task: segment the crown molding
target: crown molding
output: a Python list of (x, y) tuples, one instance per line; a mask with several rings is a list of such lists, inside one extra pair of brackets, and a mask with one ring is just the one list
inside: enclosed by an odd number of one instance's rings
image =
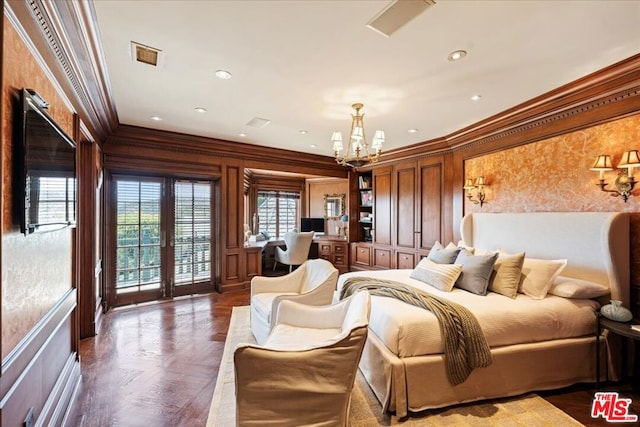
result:
[(97, 30), (95, 13), (91, 2), (40, 0), (28, 0), (26, 1), (5, 2), (5, 8), (10, 9), (14, 18), (13, 22), (27, 44), (37, 51), (36, 58), (55, 81), (62, 91), (61, 96), (69, 102), (72, 110), (78, 114), (83, 124), (96, 140), (101, 141), (117, 126), (118, 120), (114, 102), (108, 89), (109, 80)]
[(499, 150), (538, 141), (632, 115), (640, 112), (640, 54), (638, 54), (525, 102), (474, 124), (443, 137), (392, 150), (384, 154), (382, 159), (385, 163), (413, 157), (433, 155), (444, 152), (465, 150), (486, 152)]
[(122, 151), (125, 147), (129, 149), (146, 149), (156, 151), (172, 152), (190, 155), (197, 155), (221, 157), (243, 161), (245, 168), (264, 169), (274, 169), (293, 173), (346, 178), (348, 174), (348, 169), (337, 164), (332, 157), (317, 155), (270, 147), (261, 146), (240, 142), (235, 142), (200, 136), (158, 130), (126, 125), (120, 125), (113, 134), (108, 137), (103, 152), (108, 156)]

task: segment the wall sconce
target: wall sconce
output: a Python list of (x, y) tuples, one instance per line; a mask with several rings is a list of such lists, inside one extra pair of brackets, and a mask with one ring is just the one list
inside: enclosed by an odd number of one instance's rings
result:
[(602, 191), (612, 193), (611, 196), (617, 197), (621, 196), (626, 203), (634, 187), (637, 182), (633, 175), (633, 169), (640, 166), (640, 158), (637, 150), (631, 150), (623, 153), (622, 157), (617, 167), (619, 169), (627, 169), (627, 174), (625, 175), (624, 171), (620, 170), (614, 182), (616, 189), (610, 190), (605, 188), (608, 184), (604, 178), (604, 172), (616, 169), (612, 165), (610, 155), (599, 155), (590, 170), (599, 171), (599, 181), (597, 184)]
[[(486, 195), (484, 189), (487, 185), (483, 176), (478, 176), (474, 184), (473, 179), (467, 179), (463, 187), (467, 192), (467, 197), (469, 201), (475, 204), (479, 204), (481, 208), (485, 201)], [(477, 188), (477, 198), (474, 201), (472, 191)]]

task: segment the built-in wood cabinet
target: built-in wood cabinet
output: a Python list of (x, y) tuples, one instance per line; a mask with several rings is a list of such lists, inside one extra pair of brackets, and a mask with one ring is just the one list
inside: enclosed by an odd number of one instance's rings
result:
[(245, 276), (249, 281), (255, 276), (262, 275), (262, 248), (258, 246), (253, 247), (249, 247), (245, 246), (244, 249), (246, 262), (245, 263), (246, 270), (245, 272)]
[(396, 251), (395, 256), (395, 268), (400, 269), (413, 269), (419, 260), (420, 257), (416, 253), (408, 252)]
[(414, 159), (372, 169), (373, 197), (373, 213), (372, 242), (352, 242), (351, 251), (351, 270), (396, 268), (413, 269), (421, 257), (427, 255), (433, 244), (437, 240), (445, 242), (452, 237), (445, 235), (445, 226), (444, 222), (446, 206), (443, 201), (447, 190), (445, 183), (448, 168), (447, 157), (443, 155)]
[(351, 270), (355, 270), (368, 269), (372, 267), (371, 244), (364, 242), (352, 242), (351, 245)]
[(391, 185), (392, 173), (392, 166), (378, 168), (373, 170), (373, 225), (372, 229), (373, 243), (385, 245), (390, 245), (392, 240), (391, 229), (391, 225), (392, 189)]
[(392, 268), (392, 255), (391, 257), (392, 250), (390, 249), (373, 247), (374, 259), (374, 267), (383, 269), (387, 269)]
[(317, 241), (318, 249), (318, 257), (325, 259), (332, 263), (339, 271), (340, 275), (349, 271), (349, 263), (348, 244), (346, 240), (342, 239), (337, 239), (333, 240), (329, 239), (320, 239)]

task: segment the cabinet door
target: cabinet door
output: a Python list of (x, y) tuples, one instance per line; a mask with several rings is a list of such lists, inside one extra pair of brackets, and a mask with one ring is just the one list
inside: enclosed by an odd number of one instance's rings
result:
[(347, 243), (333, 243), (333, 254), (334, 264), (337, 268), (340, 267), (345, 267), (348, 265), (347, 248)]
[(420, 165), (420, 234), (419, 249), (430, 249), (435, 241), (443, 239), (443, 216), (442, 212), (443, 206), (443, 165), (442, 161), (435, 161), (427, 162)]
[(387, 249), (377, 249), (377, 248), (373, 250), (375, 255), (374, 259), (375, 263), (374, 266), (380, 268), (389, 269), (391, 266), (391, 250)]
[(353, 245), (352, 260), (353, 264), (365, 267), (371, 267), (371, 249), (369, 246), (359, 245)]
[(391, 174), (392, 170), (390, 166), (373, 170), (374, 206), (373, 212), (374, 218), (374, 228), (373, 226), (374, 237), (373, 241), (378, 244), (391, 245)]
[(256, 276), (262, 275), (262, 251), (260, 247), (253, 247), (251, 248), (245, 248), (246, 264), (246, 277), (249, 278)]
[(329, 242), (322, 242), (318, 244), (319, 249), (318, 247), (319, 256), (324, 258), (325, 256), (329, 256), (329, 258), (332, 254), (332, 244)]
[(396, 269), (415, 269), (415, 256), (413, 253), (401, 252), (396, 252)]
[(416, 162), (397, 164), (394, 169), (394, 192), (395, 196), (394, 203), (395, 219), (394, 223), (395, 227), (395, 246), (405, 248), (409, 248), (413, 249), (415, 246), (416, 216)]

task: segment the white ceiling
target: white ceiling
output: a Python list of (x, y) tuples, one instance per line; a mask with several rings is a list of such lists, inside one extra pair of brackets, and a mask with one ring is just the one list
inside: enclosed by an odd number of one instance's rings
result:
[[(94, 0), (112, 92), (120, 123), (332, 156), (330, 137), (334, 129), (347, 133), (350, 126), (351, 103), (364, 102), (365, 126), (370, 139), (375, 129), (385, 129), (387, 140), (383, 149), (400, 147), (446, 135), (640, 52), (640, 1), (547, 1), (464, 1), (440, 0), (387, 39), (364, 25), (389, 3), (388, 0), (326, 1), (322, 0), (278, 1), (118, 1)], [(132, 61), (130, 45), (132, 41), (163, 50), (163, 65), (157, 68)], [(256, 129), (245, 124), (255, 117), (272, 120), (268, 126)], [(448, 53), (463, 48), (469, 55), (457, 62), (447, 61)], [(218, 80), (213, 73), (219, 69), (231, 71), (231, 80)], [(204, 114), (193, 111), (197, 106), (208, 109)], [(470, 101), (473, 94), (482, 94), (480, 101)], [(153, 115), (164, 118), (160, 122), (150, 120)]]

